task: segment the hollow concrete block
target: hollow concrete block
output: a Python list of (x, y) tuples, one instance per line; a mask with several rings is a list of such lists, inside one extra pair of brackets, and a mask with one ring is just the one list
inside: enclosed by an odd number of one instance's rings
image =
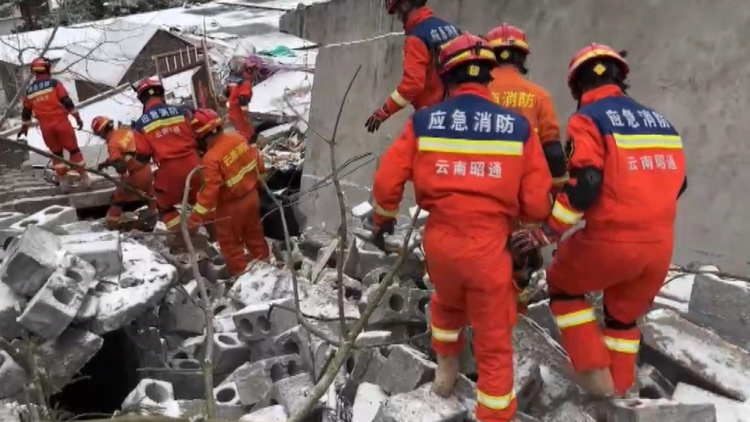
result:
[(237, 385), (233, 382), (229, 382), (219, 386), (214, 389), (214, 396), (217, 404), (226, 405), (233, 405), (231, 406), (241, 405), (240, 397), (238, 392)]
[[(177, 400), (180, 410), (180, 416), (183, 418), (193, 420), (204, 420), (206, 412), (206, 401), (203, 399), (196, 399), (192, 400)], [(219, 403), (215, 403), (215, 416), (217, 420), (226, 421), (234, 421), (245, 415), (246, 410), (243, 406), (237, 405), (231, 405)]]
[[(402, 322), (406, 322), (410, 320), (411, 314), (409, 307), (409, 290), (398, 287), (390, 287), (387, 291), (376, 307), (369, 320), (369, 324), (373, 325)], [(361, 312), (375, 297), (377, 287), (371, 286), (363, 295), (363, 299), (359, 304)]]
[(78, 256), (92, 265), (98, 277), (116, 276), (122, 272), (122, 253), (119, 233), (113, 232), (97, 232), (93, 233), (86, 233), (66, 235), (60, 236), (61, 245), (63, 249)]
[(101, 348), (103, 344), (102, 338), (88, 331), (74, 327), (69, 327), (57, 339), (43, 343), (39, 349), (39, 355), (47, 371), (47, 376), (50, 382), (61, 388), (90, 361)]
[(192, 400), (205, 398), (205, 388), (203, 376), (201, 368), (201, 362), (196, 359), (187, 358), (183, 359), (171, 359), (168, 366), (178, 371), (155, 371), (149, 374), (149, 378), (158, 380), (168, 382), (173, 386), (174, 398), (177, 400)]
[(378, 285), (384, 280), (387, 275), (389, 271), (389, 267), (379, 267), (372, 270), (365, 275), (362, 280), (362, 284), (364, 288), (368, 288), (373, 285)]
[(395, 345), (390, 350), (385, 364), (377, 376), (377, 384), (385, 391), (391, 395), (405, 393), (414, 390), (423, 384), (432, 380), (437, 365), (429, 360), (427, 356), (405, 345)]
[(651, 365), (647, 364), (641, 364), (637, 371), (637, 385), (641, 394), (641, 397), (654, 399), (659, 398), (670, 398), (674, 392), (675, 387), (667, 378), (662, 375), (660, 371)]
[(0, 282), (0, 337), (9, 341), (21, 336), (21, 328), (16, 321), (18, 314), (16, 307), (18, 304), (22, 310), (25, 306), (27, 300), (12, 290), (4, 283)]
[(650, 400), (646, 399), (627, 399), (623, 400), (612, 400), (607, 408), (607, 422), (614, 422), (716, 422), (716, 409), (714, 404), (687, 404), (665, 399)]
[(428, 310), (432, 292), (427, 290), (417, 289), (408, 289), (408, 308), (411, 312), (410, 319), (414, 321), (423, 322), (428, 322)]
[(10, 228), (24, 229), (30, 226), (38, 226), (44, 228), (49, 228), (56, 227), (78, 221), (77, 210), (73, 207), (62, 206), (56, 205), (52, 205), (37, 212), (11, 225)]
[(122, 406), (122, 410), (130, 410), (145, 409), (151, 407), (161, 407), (165, 404), (174, 401), (173, 385), (167, 382), (150, 379), (142, 379), (131, 393), (124, 400)]
[(269, 405), (276, 403), (283, 406), (289, 415), (294, 414), (304, 403), (309, 392), (314, 386), (308, 373), (302, 373), (297, 375), (281, 379), (277, 382), (272, 387), (261, 400), (261, 403)]
[(251, 342), (271, 338), (297, 326), (296, 316), (292, 313), (281, 309), (274, 309), (273, 312), (269, 312), (274, 304), (280, 304), (286, 307), (293, 307), (293, 299), (286, 299), (273, 301), (247, 306), (234, 314), (234, 320), (240, 340)]
[(284, 407), (280, 405), (273, 405), (250, 413), (240, 418), (238, 422), (286, 422), (288, 418), (288, 415)]
[(750, 352), (750, 311), (747, 305), (750, 301), (750, 287), (746, 282), (727, 280), (708, 274), (697, 274), (694, 279), (686, 319), (702, 326), (710, 328), (726, 340)]
[[(250, 360), (251, 354), (248, 345), (241, 341), (236, 333), (221, 333), (214, 335), (212, 344), (213, 350), (213, 358), (214, 372), (218, 375), (227, 375), (242, 365)], [(197, 358), (203, 360), (204, 352), (202, 346)]]
[(13, 243), (7, 252), (0, 271), (0, 279), (19, 295), (31, 297), (40, 289), (56, 269), (59, 261), (60, 242), (57, 236), (39, 227), (31, 226)]
[(381, 372), (387, 360), (383, 355), (381, 349), (388, 353), (390, 352), (386, 346), (381, 348), (368, 349), (361, 353), (355, 356), (350, 356), (344, 367), (348, 374), (341, 393), (344, 398), (350, 402), (354, 401), (356, 394), (361, 383), (365, 382), (374, 384), (377, 383), (378, 374)]
[(750, 414), (750, 404), (736, 401), (704, 390), (688, 384), (683, 383), (679, 383), (675, 389), (672, 400), (682, 403), (689, 404), (699, 404), (710, 403), (714, 405), (716, 409), (716, 416), (717, 422), (741, 422), (746, 420)]
[(211, 258), (203, 260), (199, 262), (199, 271), (201, 276), (214, 283), (219, 280), (228, 279), (231, 275), (226, 264), (224, 257), (220, 255), (218, 255)]
[(174, 288), (168, 293), (166, 298), (159, 308), (159, 321), (160, 329), (165, 333), (183, 335), (200, 335), (203, 331), (205, 327), (205, 315), (202, 308), (198, 306), (200, 301), (198, 284), (196, 280), (192, 280), (178, 288)]
[(259, 402), (271, 387), (277, 382), (283, 379), (305, 373), (298, 355), (285, 355), (250, 363), (246, 363), (235, 370), (229, 378), (236, 385), (242, 404), (248, 406), (254, 405)]
[(28, 330), (37, 334), (47, 340), (54, 340), (67, 328), (76, 316), (83, 302), (84, 294), (76, 281), (60, 272), (55, 272), (31, 300), (17, 320), (19, 324)]

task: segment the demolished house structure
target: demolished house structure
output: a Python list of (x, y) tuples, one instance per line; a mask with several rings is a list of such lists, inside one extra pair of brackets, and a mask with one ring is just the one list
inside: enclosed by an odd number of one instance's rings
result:
[[(362, 122), (399, 80), (402, 36), (375, 0), (292, 1), (274, 0), (252, 4), (242, 0), (226, 0), (188, 9), (182, 7), (128, 18), (130, 22), (145, 22), (184, 41), (172, 51), (150, 54), (172, 102), (200, 105), (210, 84), (220, 85), (232, 58), (254, 56), (263, 62), (264, 77), (256, 83), (249, 111), (267, 144), (263, 155), (272, 172), (263, 201), (264, 226), (273, 255), (270, 263), (256, 262), (239, 277), (229, 278), (220, 251), (214, 246), (200, 255), (199, 273), (209, 288), (209, 303), (203, 301), (187, 255), (171, 253), (161, 232), (115, 232), (106, 230), (101, 219), (114, 187), (104, 178), (95, 178), (93, 191), (62, 194), (45, 179), (47, 159), (11, 149), (0, 155), (0, 362), (0, 421), (25, 421), (30, 413), (29, 393), (35, 386), (35, 372), (43, 381), (49, 405), (65, 417), (83, 414), (144, 414), (188, 419), (205, 415), (205, 382), (201, 367), (209, 347), (213, 354), (213, 393), (217, 419), (256, 422), (284, 421), (301, 408), (337, 351), (342, 318), (350, 323), (360, 318), (368, 306), (375, 306), (353, 351), (310, 416), (312, 421), (393, 422), (456, 422), (473, 420), (477, 371), (469, 341), (461, 358), (461, 375), (452, 399), (437, 398), (429, 389), (436, 366), (430, 344), (429, 304), (432, 288), (419, 247), (408, 254), (383, 298), (375, 304), (375, 294), (399, 256), (386, 254), (354, 235), (361, 223), (353, 205), (369, 201), (369, 188), (378, 156), (398, 133), (405, 116), (397, 116), (374, 135), (366, 135)], [(750, 331), (746, 325), (750, 280), (725, 273), (706, 259), (670, 271), (651, 311), (640, 322), (643, 334), (635, 397), (598, 403), (586, 395), (575, 382), (546, 296), (539, 294), (514, 329), (515, 388), (520, 421), (555, 422), (625, 421), (750, 422)], [(496, 8), (497, 0), (435, 0), (434, 8), (476, 33), (487, 29), (501, 13), (555, 23), (559, 16), (545, 18), (512, 1), (507, 11)], [(141, 106), (123, 78), (109, 86), (115, 88), (81, 102), (80, 113), (87, 123), (96, 115), (107, 115), (125, 125), (138, 116)], [(319, 137), (331, 135), (349, 80), (361, 63), (362, 69), (344, 106), (336, 151), (346, 204), (348, 236), (342, 263), (338, 254), (339, 204), (332, 186), (328, 145)], [(76, 132), (89, 167), (105, 159), (101, 141), (86, 130)], [(40, 133), (32, 128), (27, 143), (44, 149)], [(471, 1), (483, 4), (485, 13), (459, 5)], [(295, 289), (305, 326), (300, 324), (295, 313)], [(343, 285), (343, 317), (337, 297), (338, 283)], [(287, 223), (292, 249), (287, 246), (281, 218)], [(204, 306), (213, 309), (214, 321), (206, 321)], [(407, 232), (403, 224), (394, 237), (400, 242)], [(601, 298), (592, 296), (599, 314), (602, 319)], [(206, 325), (213, 327), (213, 338), (206, 338)], [(420, 214), (418, 228), (429, 217)], [(583, 9), (581, 0), (569, 7)], [(594, 27), (587, 36), (601, 35)], [(546, 250), (547, 265), (554, 251)], [(276, 200), (285, 206), (279, 214)]]

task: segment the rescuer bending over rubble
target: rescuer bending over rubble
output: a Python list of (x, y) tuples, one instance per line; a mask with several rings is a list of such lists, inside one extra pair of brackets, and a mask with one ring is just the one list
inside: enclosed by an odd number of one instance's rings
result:
[(190, 216), (191, 230), (195, 231), (200, 224), (211, 219), (215, 220), (214, 229), (220, 248), (232, 275), (241, 274), (249, 263), (244, 251), (247, 247), (252, 259), (266, 259), (269, 255), (268, 245), (265, 240), (261, 218), (258, 188), (258, 179), (265, 171), (263, 161), (257, 148), (248, 144), (245, 138), (239, 134), (224, 131), (221, 118), (215, 111), (208, 109), (198, 109), (194, 114), (192, 124), (201, 150), (205, 151), (202, 162), (204, 183), (197, 195), (197, 201)]
[(445, 90), (436, 70), (437, 52), (442, 44), (458, 36), (461, 31), (452, 24), (440, 18), (434, 16), (431, 9), (425, 6), (427, 0), (386, 0), (386, 6), (388, 14), (397, 14), (403, 23), (406, 36), (403, 59), (403, 75), (400, 83), (382, 107), (375, 111), (366, 123), (367, 131), (372, 133), (378, 130), (381, 124), (394, 114), (411, 104), (415, 110), (434, 105), (443, 100), (445, 96)]
[(228, 120), (238, 133), (242, 135), (247, 141), (251, 143), (255, 142), (255, 130), (249, 117), (248, 112), (248, 107), (253, 95), (252, 90), (253, 83), (257, 69), (257, 64), (250, 59), (246, 59), (243, 64), (239, 75), (230, 77), (224, 92), (224, 96), (228, 98), (227, 106), (229, 110), (228, 113)]
[(436, 288), (430, 304), (432, 341), (438, 364), (433, 389), (440, 396), (450, 395), (459, 372), (459, 356), (463, 348), (463, 328), (469, 322), (474, 330), (474, 349), (479, 374), (476, 417), (483, 422), (512, 421), (516, 411), (513, 377), (512, 331), (517, 319), (516, 290), (512, 280), (512, 257), (506, 246), (513, 219), (520, 216), (533, 221), (543, 221), (550, 213), (551, 205), (549, 197), (552, 181), (539, 140), (533, 129), (524, 117), (495, 103), (487, 86), (491, 80), (491, 71), (497, 64), (494, 54), (484, 39), (465, 33), (445, 45), (439, 55), (439, 70), (450, 97), (437, 105), (417, 111), (408, 121), (402, 133), (383, 155), (373, 183), (375, 236), (392, 232), (406, 181), (413, 180), (418, 205), (430, 213), (424, 233), (424, 247), (429, 275)]
[[(104, 116), (96, 116), (91, 123), (92, 132), (107, 142), (108, 158), (96, 167), (100, 171), (112, 166), (120, 176), (122, 182), (152, 197), (154, 196), (153, 183), (153, 174), (150, 164), (140, 162), (135, 158), (136, 154), (135, 136), (130, 128), (115, 128), (112, 120)], [(124, 206), (130, 203), (140, 204), (144, 202), (138, 195), (122, 187), (118, 186), (114, 192), (105, 219), (107, 227), (111, 230), (119, 229)], [(147, 201), (149, 218), (158, 214), (156, 201)]]
[[(686, 166), (681, 139), (673, 125), (660, 114), (630, 98), (625, 92), (629, 68), (622, 54), (604, 45), (591, 44), (578, 52), (569, 63), (568, 84), (573, 98), (579, 102), (579, 110), (569, 118), (566, 149), (570, 179), (556, 198), (551, 215), (543, 227), (523, 229), (514, 233), (511, 240), (513, 249), (522, 252), (556, 242), (563, 233), (585, 218), (586, 226), (561, 243), (547, 272), (551, 308), (562, 334), (562, 341), (582, 385), (592, 394), (605, 397), (625, 394), (634, 383), (640, 335), (636, 321), (649, 309), (667, 274), (672, 256), (674, 228), (678, 199), (687, 187)], [(598, 326), (593, 308), (584, 297), (586, 293), (604, 290), (605, 327), (602, 334)]]
[(562, 187), (568, 177), (565, 158), (560, 137), (560, 130), (558, 120), (551, 97), (544, 88), (528, 80), (524, 76), (528, 71), (526, 67), (526, 60), (531, 51), (525, 32), (517, 27), (505, 23), (490, 31), (486, 38), (500, 65), (492, 73), (493, 80), (489, 86), (497, 103), (522, 115), (527, 118), (541, 141), (547, 162), (557, 188)]
[[(75, 118), (79, 130), (83, 129), (83, 122), (75, 106), (63, 84), (56, 79), (51, 77), (51, 63), (46, 57), (39, 57), (32, 60), (30, 68), (35, 77), (27, 88), (22, 103), (22, 125), (17, 137), (26, 136), (31, 123), (32, 114), (38, 120), (41, 133), (45, 144), (52, 154), (62, 158), (64, 151), (68, 151), (70, 162), (81, 165), (85, 164), (84, 158), (78, 144), (75, 131), (68, 118), (68, 114)], [(53, 167), (61, 190), (68, 191), (70, 184), (70, 180), (68, 176), (69, 166), (58, 160), (53, 160)], [(75, 168), (80, 176), (82, 186), (88, 190), (91, 186), (90, 176), (83, 168)]]
[[(133, 127), (136, 146), (136, 160), (143, 164), (148, 164), (152, 158), (159, 167), (154, 176), (154, 191), (159, 213), (168, 230), (175, 233), (180, 231), (180, 215), (175, 206), (181, 204), (185, 183), (189, 174), (200, 162), (195, 135), (191, 126), (192, 114), (183, 106), (166, 104), (164, 98), (165, 91), (163, 85), (157, 79), (145, 79), (136, 88), (137, 97), (144, 106), (142, 116), (135, 121)], [(200, 173), (196, 172), (190, 182), (188, 204), (194, 204), (197, 192), (201, 184)]]

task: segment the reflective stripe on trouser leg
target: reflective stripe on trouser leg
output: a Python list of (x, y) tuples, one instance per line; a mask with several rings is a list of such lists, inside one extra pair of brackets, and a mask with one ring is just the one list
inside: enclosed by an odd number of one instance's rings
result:
[(464, 344), (463, 329), (466, 322), (466, 317), (462, 310), (454, 309), (440, 302), (439, 289), (436, 285), (436, 292), (432, 294), (430, 305), (430, 322), (432, 337), (432, 346), (436, 353), (441, 356), (459, 356), (463, 348)]
[(181, 220), (180, 215), (174, 208), (171, 210), (163, 213), (161, 217), (162, 221), (164, 222), (166, 227), (168, 231), (175, 232), (179, 231), (181, 229), (180, 224)]
[(615, 390), (618, 395), (624, 395), (634, 384), (636, 380), (635, 371), (640, 343), (640, 333), (638, 328), (636, 327), (624, 330), (605, 328), (603, 332), (605, 343), (610, 352), (611, 361), (610, 370), (613, 380), (615, 386)]
[(610, 364), (610, 356), (599, 329), (593, 307), (589, 304), (583, 296), (577, 297), (571, 297), (560, 294), (556, 295), (550, 292), (550, 309), (555, 318), (561, 333), (562, 343), (570, 358), (572, 366), (579, 372), (585, 372), (597, 369), (608, 368)]

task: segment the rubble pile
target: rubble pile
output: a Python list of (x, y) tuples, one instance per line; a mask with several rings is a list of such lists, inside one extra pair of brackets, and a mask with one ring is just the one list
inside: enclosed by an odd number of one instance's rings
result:
[[(274, 263), (257, 262), (236, 280), (229, 279), (220, 253), (213, 249), (201, 260), (200, 271), (210, 287), (214, 337), (206, 340), (204, 307), (186, 257), (170, 254), (158, 236), (140, 238), (103, 230), (98, 222), (77, 222), (70, 208), (53, 206), (31, 216), (15, 213), (0, 213), (0, 232), (8, 242), (0, 268), (0, 335), (19, 351), (25, 342), (36, 342), (41, 373), (59, 392), (102, 348), (107, 333), (122, 330), (136, 346), (139, 378), (122, 402), (121, 413), (158, 414), (173, 417), (194, 417), (205, 413), (205, 386), (201, 366), (208, 347), (213, 348), (214, 394), (218, 419), (260, 422), (283, 421), (301, 406), (336, 351), (336, 345), (300, 326), (294, 311), (292, 272)], [(515, 387), (521, 421), (750, 421), (750, 343), (745, 312), (750, 290), (748, 283), (720, 278), (714, 266), (693, 267), (700, 275), (671, 271), (652, 311), (642, 319), (643, 341), (637, 388), (632, 398), (603, 402), (592, 400), (575, 384), (546, 299), (530, 305), (528, 314), (520, 317), (514, 332)], [(477, 373), (469, 342), (461, 358), (462, 374), (451, 399), (439, 399), (429, 390), (436, 366), (430, 346), (429, 319), (430, 286), (420, 254), (410, 255), (357, 341), (357, 347), (341, 369), (329, 393), (323, 396), (312, 420), (368, 422), (471, 421)], [(341, 330), (337, 297), (338, 239), (310, 231), (294, 242), (292, 267), (299, 282), (300, 310), (307, 324), (331, 339), (337, 339)], [(359, 318), (396, 257), (383, 254), (357, 237), (352, 237), (344, 258), (345, 317), (349, 322)], [(26, 363), (11, 351), (0, 351), (0, 399), (24, 404), (24, 390), (30, 381)], [(278, 261), (287, 258), (285, 243), (273, 241), (272, 250)], [(1, 411), (10, 414), (22, 407), (14, 403)]]

